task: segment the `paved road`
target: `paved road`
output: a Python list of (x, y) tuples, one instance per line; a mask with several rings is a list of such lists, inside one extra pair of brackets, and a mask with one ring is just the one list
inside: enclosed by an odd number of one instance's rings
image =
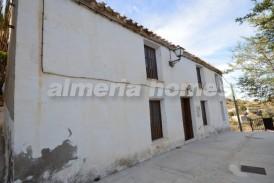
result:
[[(185, 145), (181, 148), (159, 156), (140, 164), (135, 167), (126, 170), (101, 180), (101, 183), (235, 183), (274, 183), (274, 133), (272, 132), (248, 133), (244, 134), (228, 132), (217, 136), (212, 136), (208, 138)], [(266, 169), (267, 175), (263, 175), (244, 173), (240, 171), (240, 165), (245, 165), (263, 167)]]

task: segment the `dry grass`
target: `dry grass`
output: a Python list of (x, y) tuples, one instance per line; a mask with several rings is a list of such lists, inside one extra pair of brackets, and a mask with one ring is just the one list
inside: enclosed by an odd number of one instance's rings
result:
[[(256, 131), (264, 131), (265, 129), (263, 122), (260, 120), (255, 120), (257, 121), (253, 121), (253, 130)], [(230, 127), (232, 131), (234, 131), (239, 132), (240, 130), (239, 125), (237, 121), (233, 120), (230, 119)], [(242, 123), (242, 127), (244, 132), (251, 132), (252, 130), (250, 123)]]

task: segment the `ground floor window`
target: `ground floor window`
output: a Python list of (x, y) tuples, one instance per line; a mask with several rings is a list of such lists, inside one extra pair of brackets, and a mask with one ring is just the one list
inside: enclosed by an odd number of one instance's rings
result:
[(150, 114), (151, 132), (151, 136), (153, 141), (158, 139), (163, 138), (162, 122), (161, 109), (161, 102), (158, 100), (152, 100), (150, 101), (149, 102), (150, 110)]
[(201, 107), (202, 113), (203, 123), (206, 127), (208, 124), (207, 118), (206, 107), (206, 101), (201, 101)]

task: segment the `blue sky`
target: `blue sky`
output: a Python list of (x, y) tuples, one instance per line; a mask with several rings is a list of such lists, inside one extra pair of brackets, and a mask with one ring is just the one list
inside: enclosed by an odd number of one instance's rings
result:
[[(235, 22), (235, 18), (243, 16), (249, 12), (253, 5), (252, 0), (99, 0), (103, 1), (120, 13), (129, 17), (141, 24), (157, 33), (161, 36), (173, 42), (182, 46), (192, 53), (200, 57), (223, 71), (226, 68), (228, 63), (232, 62), (232, 50), (243, 37), (253, 35), (254, 29), (245, 24), (241, 25)], [(234, 78), (239, 74), (235, 74), (225, 76), (231, 83), (235, 83)]]

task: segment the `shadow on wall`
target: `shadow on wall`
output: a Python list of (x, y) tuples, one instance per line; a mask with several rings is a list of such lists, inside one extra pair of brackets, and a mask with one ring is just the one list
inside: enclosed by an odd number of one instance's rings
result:
[(65, 140), (62, 144), (56, 147), (55, 149), (51, 150), (48, 148), (41, 150), (41, 157), (37, 158), (32, 158), (32, 148), (28, 147), (26, 153), (21, 153), (15, 157), (14, 162), (15, 160), (15, 180), (19, 180), (24, 183), (33, 183), (42, 182), (46, 180), (50, 180), (54, 174), (61, 170), (65, 167), (69, 161), (77, 159), (76, 155), (77, 151), (77, 147), (72, 145), (70, 140)]

